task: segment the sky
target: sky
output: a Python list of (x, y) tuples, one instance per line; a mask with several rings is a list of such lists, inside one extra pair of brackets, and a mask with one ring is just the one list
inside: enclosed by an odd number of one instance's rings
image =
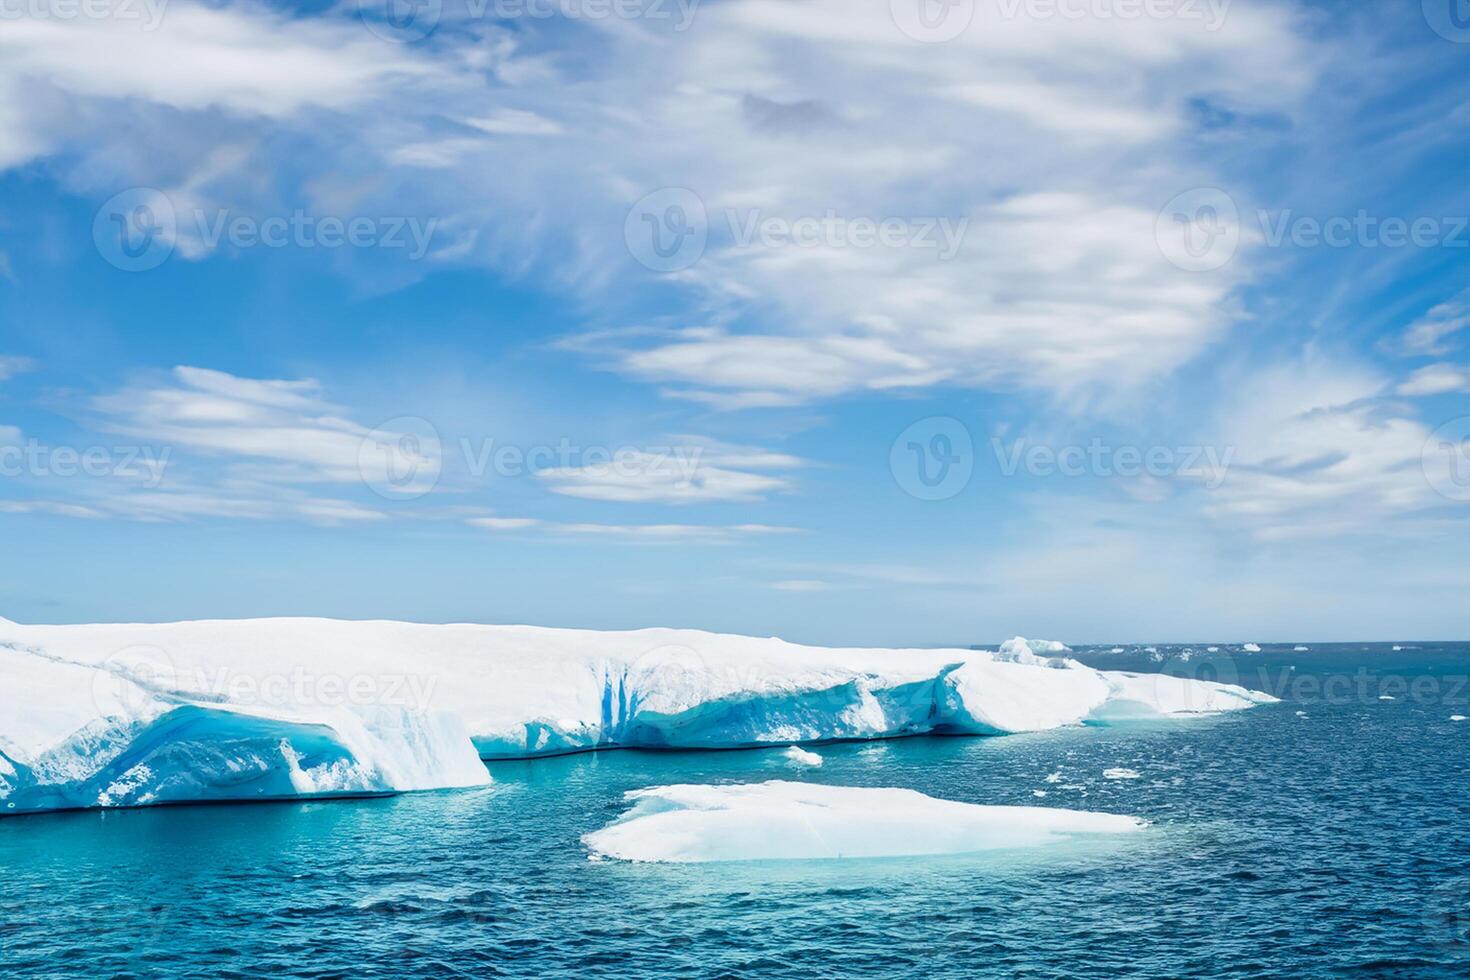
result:
[(1457, 639), (1470, 633), (1470, 257), (1470, 23), (1457, 0), (1377, 4), (1227, 0), (357, 0), (300, 4), (174, 0), (0, 0), (0, 617), (31, 623), (296, 615), (628, 628), (665, 624), (851, 645), (986, 644), (1015, 634), (1088, 642)]

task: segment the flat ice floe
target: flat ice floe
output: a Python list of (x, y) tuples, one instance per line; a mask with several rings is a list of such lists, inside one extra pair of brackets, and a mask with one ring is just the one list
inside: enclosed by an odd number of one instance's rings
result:
[(722, 748), (790, 745), (935, 732), (986, 735), (1235, 710), (1276, 700), (1240, 687), (1156, 674), (1095, 670), (1069, 658), (1062, 644), (1011, 639), (998, 650), (818, 648), (759, 638), (670, 629), (605, 632), (518, 626), (284, 619), (110, 625), (30, 626), (0, 621), (0, 814), (78, 807), (388, 792), (477, 785), (490, 781), (481, 759), (513, 759), (605, 748)]
[(980, 805), (934, 798), (909, 789), (845, 787), (771, 780), (757, 784), (719, 785), (671, 785), (631, 791), (624, 795), (633, 804), (630, 810), (605, 828), (582, 837), (593, 856), (633, 861), (682, 863), (796, 859), (870, 858), (957, 854), (1048, 845), (1083, 836), (1134, 833), (1147, 825), (1137, 817), (1040, 807)]

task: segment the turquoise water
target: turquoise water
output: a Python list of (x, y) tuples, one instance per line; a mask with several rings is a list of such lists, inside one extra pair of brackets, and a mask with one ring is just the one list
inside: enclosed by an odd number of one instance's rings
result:
[[(1426, 644), (1396, 653), (1386, 646), (1267, 647), (1262, 654), (1183, 655), (1183, 648), (1078, 651), (1093, 665), (1234, 679), (1288, 698), (1287, 702), (1220, 718), (994, 738), (922, 738), (824, 746), (821, 769), (794, 769), (776, 750), (670, 753), (622, 751), (492, 765), (493, 787), (352, 801), (187, 807), (56, 814), (0, 820), (0, 976), (557, 977), (634, 976), (1398, 977), (1470, 977), (1470, 723), (1448, 721), (1470, 711), (1470, 647)], [(623, 791), (657, 783), (776, 779), (909, 788), (956, 800), (1108, 810), (1145, 816), (1155, 823), (1144, 835), (1043, 851), (940, 859), (665, 866), (591, 862), (578, 838), (618, 815)], [(1138, 771), (1138, 779), (1104, 779), (1115, 767)]]

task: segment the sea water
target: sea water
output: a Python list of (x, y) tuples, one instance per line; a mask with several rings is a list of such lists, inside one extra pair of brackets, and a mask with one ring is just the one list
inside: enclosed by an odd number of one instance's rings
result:
[[(663, 753), (620, 751), (491, 765), (492, 787), (373, 799), (67, 813), (0, 819), (0, 976), (395, 977), (939, 976), (1072, 977), (1470, 977), (1470, 723), (1449, 720), (1470, 714), (1470, 646), (1437, 644), (1264, 645), (1261, 653), (1201, 645), (1078, 649), (1089, 664), (1234, 681), (1283, 697), (1283, 703), (1218, 717), (985, 738), (926, 737), (817, 747), (823, 766), (798, 765), (781, 750)], [(591, 861), (579, 837), (620, 815), (624, 790), (677, 782), (738, 782), (778, 778), (911, 789), (967, 802), (1052, 806), (1134, 814), (1152, 821), (1146, 833), (1044, 850), (946, 858), (665, 865)]]

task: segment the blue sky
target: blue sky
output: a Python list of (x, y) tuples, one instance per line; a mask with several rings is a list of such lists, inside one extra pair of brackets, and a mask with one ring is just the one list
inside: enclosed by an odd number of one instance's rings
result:
[(971, 643), (1024, 634), (1088, 641), (1444, 638), (1465, 636), (1470, 476), (1470, 186), (1464, 182), (1470, 37), (1447, 1), (1386, 5), (1106, 0), (973, 2), (674, 0), (284, 5), (113, 0), (79, 8), (35, 0), (0, 22), (0, 616), (58, 622), (299, 614), (612, 627), (676, 624), (840, 644)]

